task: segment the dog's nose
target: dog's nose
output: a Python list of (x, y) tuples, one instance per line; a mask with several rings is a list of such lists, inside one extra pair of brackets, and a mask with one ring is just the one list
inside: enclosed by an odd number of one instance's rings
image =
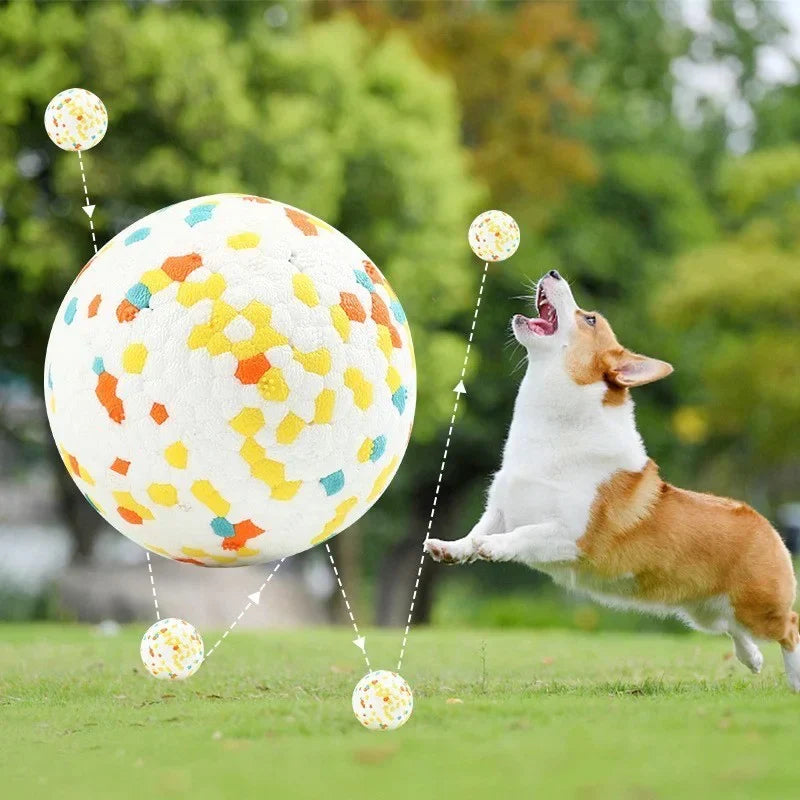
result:
[(557, 280), (558, 280), (562, 279), (558, 271), (554, 269), (553, 269), (548, 272), (549, 276)]

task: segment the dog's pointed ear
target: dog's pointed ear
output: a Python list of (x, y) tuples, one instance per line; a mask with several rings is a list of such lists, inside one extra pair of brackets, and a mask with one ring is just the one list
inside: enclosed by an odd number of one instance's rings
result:
[(630, 352), (626, 350), (614, 362), (606, 372), (606, 380), (621, 388), (632, 388), (653, 382), (666, 377), (674, 371), (672, 365), (667, 362)]

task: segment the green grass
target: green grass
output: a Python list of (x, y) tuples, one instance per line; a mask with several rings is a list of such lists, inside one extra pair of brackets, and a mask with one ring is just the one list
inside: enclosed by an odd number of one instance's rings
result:
[[(800, 774), (800, 699), (785, 688), (776, 647), (767, 648), (765, 673), (755, 678), (730, 657), (727, 639), (662, 634), (431, 630), (412, 630), (403, 673), (415, 692), (415, 710), (407, 726), (394, 733), (372, 733), (359, 728), (350, 711), (350, 694), (363, 669), (348, 628), (267, 633), (234, 632), (193, 679), (180, 683), (157, 682), (144, 674), (138, 659), (138, 641), (145, 625), (107, 639), (79, 626), (0, 625), (0, 795), (10, 798), (250, 798), (446, 798), (500, 800), (513, 792), (520, 798), (773, 798), (797, 796)], [(366, 631), (373, 667), (395, 666), (400, 631)]]

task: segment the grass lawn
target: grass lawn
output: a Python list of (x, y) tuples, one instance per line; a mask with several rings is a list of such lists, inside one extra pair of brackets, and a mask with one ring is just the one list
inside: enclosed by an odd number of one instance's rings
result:
[[(407, 726), (392, 734), (363, 731), (352, 716), (349, 698), (363, 666), (348, 628), (267, 633), (234, 632), (191, 681), (168, 683), (149, 678), (139, 663), (138, 643), (145, 624), (107, 638), (81, 626), (0, 625), (0, 761), (3, 798), (262, 798), (478, 798), (489, 792), (492, 800), (516, 794), (521, 798), (780, 798), (797, 796), (800, 783), (800, 699), (785, 688), (777, 647), (767, 647), (765, 672), (756, 678), (728, 656), (730, 643), (722, 638), (641, 634), (419, 629), (412, 632), (403, 671), (415, 694), (415, 710)], [(395, 667), (400, 631), (367, 631), (367, 645), (374, 667)], [(206, 632), (207, 647), (217, 638)]]

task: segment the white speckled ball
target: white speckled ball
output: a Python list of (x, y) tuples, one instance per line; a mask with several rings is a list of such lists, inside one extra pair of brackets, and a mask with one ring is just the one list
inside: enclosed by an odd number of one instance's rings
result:
[(498, 210), (490, 210), (478, 215), (470, 225), (468, 239), (471, 249), (483, 261), (502, 261), (513, 255), (519, 247), (520, 239), (520, 231), (516, 222), (510, 215)]
[(410, 717), (413, 707), (413, 695), (407, 682), (397, 673), (386, 670), (377, 670), (369, 673), (362, 678), (355, 687), (352, 698), (352, 705), (355, 716), (363, 726), (371, 730), (394, 730), (402, 726)]
[(107, 131), (108, 119), (106, 108), (98, 96), (87, 90), (80, 88), (72, 88), (61, 92), (52, 99), (46, 109), (44, 119), (46, 131), (50, 139), (61, 149), (71, 151), (84, 151), (93, 147), (101, 141)]
[(201, 636), (191, 624), (179, 618), (168, 618), (159, 621), (152, 625), (143, 636), (140, 647), (140, 653), (143, 664), (154, 677), (165, 680), (180, 680), (185, 679), (196, 673), (202, 664), (204, 656), (204, 645)]
[(248, 195), (222, 194), (180, 202), (134, 223), (107, 243), (83, 269), (67, 293), (52, 328), (45, 363), (45, 393), (51, 430), (68, 470), (89, 501), (114, 527), (150, 551), (181, 561), (208, 566), (233, 566), (270, 561), (305, 550), (347, 528), (375, 503), (398, 469), (410, 435), (415, 408), (416, 374), (410, 330), (402, 306), (381, 272), (353, 242), (320, 220), (282, 203)]

